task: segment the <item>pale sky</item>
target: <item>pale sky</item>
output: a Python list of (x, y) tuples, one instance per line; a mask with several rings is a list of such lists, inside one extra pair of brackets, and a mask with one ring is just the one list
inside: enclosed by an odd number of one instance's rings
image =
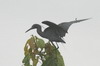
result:
[(21, 66), (22, 64), (22, 60), (24, 56), (24, 52), (23, 50), (26, 40), (31, 37), (30, 36), (31, 34), (35, 35), (41, 38), (37, 33), (35, 30), (34, 30), (27, 33), (24, 32), (34, 24), (37, 23), (41, 25), (45, 28), (47, 27), (41, 23), (42, 21), (47, 20), (51, 21), (58, 24), (58, 23), (71, 21), (75, 19), (76, 18), (81, 19), (88, 18), (92, 18), (90, 20), (75, 24), (72, 25), (69, 30), (69, 34), (66, 34), (65, 38), (66, 44), (63, 44), (63, 45), (59, 43), (60, 48), (58, 49), (60, 50), (63, 57), (64, 58), (65, 66), (100, 66), (100, 1), (98, 0), (0, 0), (0, 41), (0, 66)]

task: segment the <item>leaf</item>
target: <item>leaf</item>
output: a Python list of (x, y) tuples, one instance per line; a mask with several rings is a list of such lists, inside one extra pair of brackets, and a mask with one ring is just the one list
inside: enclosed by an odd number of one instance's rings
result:
[(37, 39), (36, 44), (38, 48), (44, 48), (45, 47), (45, 43), (42, 39), (38, 38)]
[(42, 66), (65, 66), (64, 63), (63, 59), (59, 51), (56, 49), (57, 50), (53, 50), (52, 53), (53, 54), (49, 54), (51, 55), (43, 62)]
[(25, 56), (22, 62), (23, 64), (24, 62), (24, 66), (31, 66), (30, 63), (30, 58), (29, 54)]
[(34, 59), (33, 62), (33, 66), (36, 66), (38, 62), (38, 59)]
[(64, 63), (64, 61), (61, 55), (59, 55), (57, 56), (58, 62), (58, 66), (65, 66)]
[(36, 66), (38, 62), (38, 59), (40, 58), (36, 57), (36, 54), (33, 54), (31, 51), (30, 53), (30, 58), (33, 62), (33, 66)]
[(27, 43), (24, 48), (24, 54), (27, 55), (29, 53)]
[(56, 60), (52, 57), (50, 57), (45, 61), (43, 62), (42, 66), (58, 66), (55, 64), (58, 64), (54, 61)]
[(27, 42), (28, 45), (29, 43), (30, 48), (34, 49), (35, 47), (35, 37), (33, 35)]

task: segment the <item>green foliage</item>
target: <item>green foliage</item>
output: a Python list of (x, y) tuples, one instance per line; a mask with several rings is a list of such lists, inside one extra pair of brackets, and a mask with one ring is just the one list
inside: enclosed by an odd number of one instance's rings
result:
[[(37, 65), (39, 62), (40, 60), (42, 62), (41, 66), (64, 66), (64, 62), (62, 57), (58, 49), (50, 43), (51, 42), (45, 43), (42, 39), (35, 37), (37, 36), (33, 36), (29, 39), (28, 39), (25, 45), (24, 50), (24, 54), (25, 56), (22, 62), (24, 65), (25, 66), (37, 66)], [(33, 62), (30, 62), (31, 61)]]

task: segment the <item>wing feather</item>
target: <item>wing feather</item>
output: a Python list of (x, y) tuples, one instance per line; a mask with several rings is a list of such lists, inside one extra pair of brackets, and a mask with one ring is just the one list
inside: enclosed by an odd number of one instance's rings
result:
[(70, 26), (74, 23), (77, 23), (91, 19), (89, 18), (85, 18), (87, 19), (83, 19), (77, 20), (77, 19), (73, 21), (60, 23), (59, 26), (62, 27), (68, 34), (68, 30)]

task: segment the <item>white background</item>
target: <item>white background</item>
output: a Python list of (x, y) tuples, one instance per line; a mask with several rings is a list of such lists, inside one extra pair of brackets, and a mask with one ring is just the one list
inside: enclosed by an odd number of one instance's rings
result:
[(22, 60), (24, 56), (24, 52), (23, 50), (26, 40), (31, 37), (30, 36), (31, 34), (36, 35), (41, 38), (39, 35), (37, 35), (35, 30), (25, 33), (25, 31), (31, 27), (33, 23), (34, 24), (37, 23), (43, 25), (41, 26), (46, 27), (45, 25), (41, 24), (42, 21), (47, 20), (51, 21), (58, 24), (58, 23), (71, 21), (75, 19), (75, 18), (82, 19), (90, 17), (91, 19), (87, 21), (82, 22), (77, 24), (72, 25), (69, 30), (69, 34), (66, 34), (65, 40), (66, 42), (66, 44), (59, 44), (60, 48), (59, 50), (60, 50), (65, 62), (65, 66), (100, 66), (100, 4), (99, 0), (0, 0), (0, 66), (21, 66), (22, 64)]

